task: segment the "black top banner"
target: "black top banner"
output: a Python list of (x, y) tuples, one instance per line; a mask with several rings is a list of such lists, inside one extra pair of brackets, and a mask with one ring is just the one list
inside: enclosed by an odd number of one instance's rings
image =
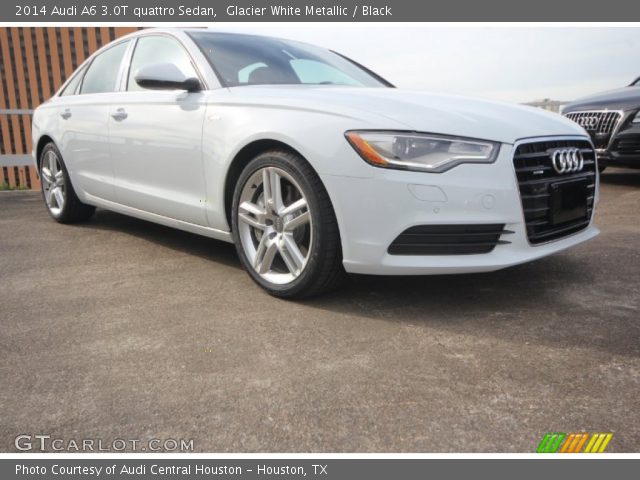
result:
[(640, 3), (627, 0), (609, 0), (605, 2), (593, 0), (545, 0), (525, 1), (503, 0), (436, 0), (428, 1), (406, 0), (309, 0), (305, 2), (290, 0), (238, 0), (234, 1), (194, 0), (10, 0), (0, 2), (0, 22), (14, 22), (18, 24), (49, 22), (61, 23), (74, 22), (92, 23), (96, 22), (109, 23), (123, 22), (186, 23), (291, 21), (304, 22), (463, 22), (471, 21), (492, 22), (514, 21), (521, 22), (631, 22), (640, 21)]

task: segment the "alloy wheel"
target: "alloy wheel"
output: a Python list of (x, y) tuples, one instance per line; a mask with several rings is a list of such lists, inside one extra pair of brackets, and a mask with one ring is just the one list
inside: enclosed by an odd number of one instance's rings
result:
[(50, 150), (46, 152), (42, 162), (41, 173), (41, 177), (46, 204), (53, 216), (59, 216), (64, 208), (66, 200), (66, 188), (65, 181), (60, 159), (54, 151)]
[(313, 244), (313, 223), (309, 204), (300, 186), (290, 174), (280, 168), (271, 166), (256, 170), (243, 186), (238, 207), (238, 230), (243, 250), (253, 269), (265, 280), (275, 284), (287, 284), (292, 282), (302, 274), (308, 261)]

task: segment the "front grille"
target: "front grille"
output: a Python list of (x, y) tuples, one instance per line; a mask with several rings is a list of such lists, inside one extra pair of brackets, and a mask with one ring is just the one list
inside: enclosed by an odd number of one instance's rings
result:
[[(593, 210), (596, 176), (596, 168), (595, 153), (590, 143), (585, 140), (555, 140), (519, 144), (514, 155), (514, 165), (518, 182), (528, 238), (531, 244), (538, 244), (558, 239), (577, 232), (588, 226)], [(561, 223), (553, 223), (552, 204), (552, 185), (569, 181), (582, 181), (586, 184), (586, 213), (584, 217)], [(559, 174), (554, 168), (549, 152), (557, 148), (578, 148), (582, 154), (584, 159), (583, 169), (579, 172)]]
[(616, 111), (608, 111), (586, 111), (565, 113), (565, 116), (574, 121), (584, 128), (591, 136), (596, 149), (603, 150), (607, 148), (612, 134), (621, 120), (623, 116), (622, 112)]
[(422, 225), (411, 227), (400, 234), (388, 248), (388, 253), (394, 255), (445, 255), (478, 254), (491, 252), (497, 245), (511, 242), (499, 238), (504, 234), (511, 234), (515, 232), (504, 230), (505, 224), (471, 224), (469, 225)]

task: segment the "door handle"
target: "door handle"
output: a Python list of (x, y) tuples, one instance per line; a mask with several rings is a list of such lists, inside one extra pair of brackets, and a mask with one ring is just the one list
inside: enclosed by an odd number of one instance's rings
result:
[(71, 113), (70, 109), (65, 109), (60, 115), (62, 118), (66, 120), (66, 119), (70, 118), (72, 114)]
[(127, 118), (128, 116), (124, 108), (118, 108), (115, 113), (114, 112), (111, 116), (117, 121), (121, 121)]

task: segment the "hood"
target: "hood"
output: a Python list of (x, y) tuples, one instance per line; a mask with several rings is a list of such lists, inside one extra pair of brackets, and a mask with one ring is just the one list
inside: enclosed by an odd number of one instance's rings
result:
[(246, 86), (229, 88), (234, 102), (279, 108), (293, 108), (349, 117), (372, 124), (369, 128), (403, 129), (511, 143), (519, 139), (540, 136), (563, 135), (587, 135), (581, 127), (560, 115), (537, 108), (458, 96), (388, 88), (367, 88), (297, 85), (275, 86)]
[(622, 88), (603, 92), (579, 99), (568, 104), (563, 111), (565, 113), (572, 111), (599, 109), (620, 110), (630, 110), (640, 108), (640, 86), (629, 86)]

